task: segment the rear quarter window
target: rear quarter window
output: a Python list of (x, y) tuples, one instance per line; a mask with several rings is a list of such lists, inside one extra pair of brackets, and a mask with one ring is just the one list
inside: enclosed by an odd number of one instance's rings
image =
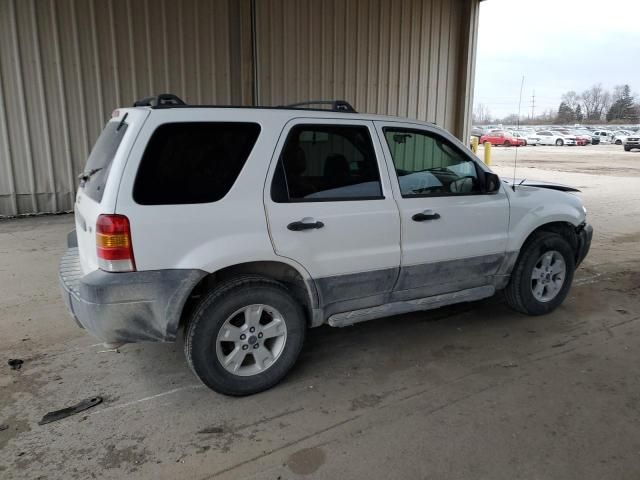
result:
[(108, 177), (112, 162), (126, 132), (128, 125), (123, 122), (117, 122), (113, 121), (108, 123), (96, 142), (89, 156), (85, 170), (83, 173), (86, 177), (82, 180), (80, 185), (86, 195), (99, 203), (102, 199), (106, 182)]
[(214, 202), (223, 198), (233, 186), (253, 148), (260, 132), (260, 125), (252, 123), (187, 122), (164, 124), (157, 128), (153, 134), (142, 157), (134, 183), (133, 196), (135, 202), (142, 205), (193, 204)]

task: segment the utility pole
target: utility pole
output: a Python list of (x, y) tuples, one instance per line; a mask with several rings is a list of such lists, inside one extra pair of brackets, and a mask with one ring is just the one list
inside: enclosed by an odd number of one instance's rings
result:
[(534, 119), (535, 105), (535, 91), (534, 89), (531, 99), (532, 97), (531, 104), (531, 117), (532, 121)]

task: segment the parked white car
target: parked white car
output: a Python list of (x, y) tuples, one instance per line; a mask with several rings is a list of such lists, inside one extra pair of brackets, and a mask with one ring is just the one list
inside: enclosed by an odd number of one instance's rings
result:
[(627, 137), (633, 133), (633, 132), (625, 130), (616, 130), (611, 133), (611, 142), (616, 144), (617, 145), (621, 145), (625, 142), (626, 138)]
[(600, 143), (606, 144), (612, 143), (612, 138), (611, 131), (607, 130), (597, 130), (593, 132), (593, 135), (598, 136), (600, 139)]
[(346, 102), (333, 102), (331, 111), (296, 108), (247, 108), (189, 107), (171, 94), (136, 101), (135, 107), (116, 110), (95, 145), (81, 178), (75, 205), (75, 231), (68, 236), (69, 249), (60, 263), (60, 280), (66, 302), (78, 323), (104, 342), (174, 341), (183, 330), (185, 355), (194, 373), (210, 388), (228, 395), (248, 395), (274, 386), (291, 369), (304, 346), (306, 329), (324, 324), (339, 327), (386, 316), (486, 298), (503, 289), (508, 305), (525, 314), (538, 315), (553, 311), (567, 297), (575, 270), (589, 251), (592, 234), (583, 205), (571, 187), (527, 182), (508, 185), (496, 176), (455, 137), (433, 124), (400, 118), (358, 114)]
[(576, 145), (576, 141), (575, 137), (568, 136), (556, 131), (546, 130), (542, 131), (538, 131), (536, 134), (539, 139), (539, 145), (553, 145), (558, 146), (571, 145)]
[(512, 135), (517, 138), (521, 138), (525, 141), (524, 146), (528, 145), (533, 146), (538, 145), (541, 139), (534, 132), (522, 131), (512, 131)]

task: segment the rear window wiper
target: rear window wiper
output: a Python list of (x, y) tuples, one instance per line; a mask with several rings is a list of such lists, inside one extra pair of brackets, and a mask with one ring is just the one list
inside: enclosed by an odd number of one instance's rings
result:
[(98, 168), (94, 168), (86, 172), (81, 173), (78, 177), (79, 179), (82, 183), (88, 181), (90, 178), (92, 176), (99, 171), (103, 169), (104, 168), (100, 167)]

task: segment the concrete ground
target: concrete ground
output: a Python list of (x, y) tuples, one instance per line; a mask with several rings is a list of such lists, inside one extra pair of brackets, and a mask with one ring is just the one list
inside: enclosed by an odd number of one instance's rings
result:
[[(224, 397), (202, 387), (187, 368), (180, 344), (144, 344), (124, 346), (119, 353), (109, 352), (76, 326), (65, 311), (58, 289), (57, 264), (73, 221), (70, 215), (0, 221), (0, 426), (0, 479), (170, 478), (279, 479), (303, 478), (548, 479), (636, 479), (640, 477), (640, 172), (640, 152), (625, 153), (620, 146), (587, 147), (526, 147), (518, 150), (518, 177), (564, 182), (580, 188), (596, 233), (591, 252), (579, 270), (568, 300), (552, 315), (535, 318), (514, 313), (496, 298), (434, 311), (388, 318), (343, 329), (322, 328), (311, 331), (299, 364), (281, 385), (265, 393), (242, 399)], [(37, 423), (45, 413), (99, 394), (105, 403), (85, 412), (41, 427)], [(510, 177), (515, 148), (493, 150), (495, 172)], [(25, 359), (21, 370), (10, 370), (8, 358)]]

